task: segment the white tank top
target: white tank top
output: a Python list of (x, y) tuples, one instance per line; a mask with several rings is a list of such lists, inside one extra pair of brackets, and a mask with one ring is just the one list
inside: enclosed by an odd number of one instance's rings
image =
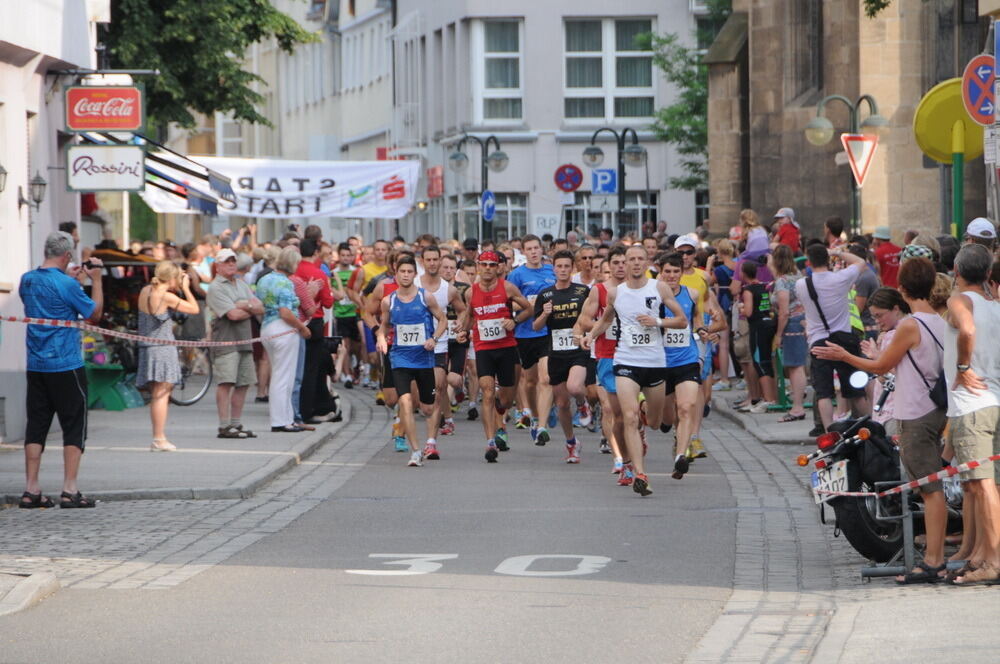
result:
[(614, 357), (614, 364), (641, 367), (665, 367), (665, 359), (661, 330), (657, 327), (645, 327), (636, 320), (638, 316), (645, 314), (656, 318), (660, 316), (661, 300), (655, 279), (647, 279), (646, 284), (638, 289), (629, 288), (624, 282), (617, 287), (614, 306), (619, 328), (619, 338)]
[[(442, 312), (447, 312), (448, 296), (450, 285), (446, 280), (440, 278), (440, 285), (436, 292), (431, 293), (434, 298), (437, 302)], [(447, 353), (448, 349), (448, 336), (446, 332), (436, 343), (434, 353)], [(435, 318), (434, 324), (436, 329), (437, 322)]]
[[(962, 387), (955, 390), (949, 389), (947, 415), (951, 417), (958, 417), (990, 406), (1000, 406), (1000, 344), (995, 343), (991, 335), (1000, 329), (1000, 303), (987, 300), (977, 293), (963, 292), (972, 301), (975, 330), (975, 341), (970, 364), (971, 369), (987, 384), (988, 388), (977, 395), (972, 394)], [(943, 365), (949, 388), (954, 384), (957, 372), (958, 348), (957, 350), (958, 330), (947, 323), (945, 330), (944, 340)]]

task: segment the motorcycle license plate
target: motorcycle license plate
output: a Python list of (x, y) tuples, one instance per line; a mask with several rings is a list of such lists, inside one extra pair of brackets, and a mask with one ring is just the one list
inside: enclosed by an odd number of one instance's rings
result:
[(842, 460), (829, 467), (813, 472), (811, 478), (815, 503), (818, 504), (825, 503), (835, 496), (828, 494), (818, 492), (817, 490), (829, 491), (847, 491), (847, 460)]

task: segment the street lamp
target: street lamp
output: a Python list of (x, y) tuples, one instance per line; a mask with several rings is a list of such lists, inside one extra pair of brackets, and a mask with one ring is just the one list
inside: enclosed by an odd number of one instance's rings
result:
[[(864, 94), (854, 103), (844, 96), (838, 95), (829, 95), (818, 102), (816, 116), (805, 126), (804, 133), (808, 142), (816, 146), (826, 145), (833, 137), (835, 132), (833, 125), (825, 115), (825, 107), (827, 103), (836, 100), (846, 105), (849, 111), (849, 133), (879, 136), (888, 125), (888, 120), (879, 114), (876, 100), (870, 95)], [(861, 229), (861, 191), (852, 177), (852, 228), (856, 234)], [(859, 124), (859, 115), (862, 102), (868, 103), (869, 115)]]
[[(641, 167), (646, 162), (647, 152), (645, 148), (639, 144), (637, 132), (631, 128), (624, 128), (619, 132), (609, 127), (602, 127), (593, 133), (590, 144), (583, 151), (582, 159), (589, 168), (596, 168), (603, 163), (604, 153), (596, 144), (596, 139), (601, 132), (609, 132), (614, 136), (617, 144), (617, 157), (618, 171), (617, 176), (618, 198), (618, 212), (613, 226), (615, 237), (618, 237), (618, 222), (624, 218), (625, 204), (625, 166)], [(631, 136), (631, 144), (625, 145), (629, 136)]]
[[(476, 136), (465, 134), (456, 146), (455, 151), (449, 157), (449, 166), (456, 173), (467, 171), (469, 164), (469, 158), (462, 150), (467, 141), (474, 141), (480, 146), (481, 165), (480, 219), (484, 224), (488, 224), (486, 236), (490, 239), (494, 239), (492, 220), (488, 222), (482, 219), (481, 201), (483, 193), (488, 190), (488, 174), (490, 170), (498, 173), (504, 171), (509, 164), (509, 156), (501, 150), (499, 141), (495, 135), (491, 135), (484, 140)], [(494, 151), (489, 153), (491, 143), (494, 147)]]
[(45, 190), (47, 183), (36, 170), (36, 176), (29, 181), (29, 189), (30, 199), (24, 197), (23, 191), (19, 185), (18, 190), (18, 208), (26, 204), (35, 207), (36, 210), (40, 208), (40, 204), (44, 200)]

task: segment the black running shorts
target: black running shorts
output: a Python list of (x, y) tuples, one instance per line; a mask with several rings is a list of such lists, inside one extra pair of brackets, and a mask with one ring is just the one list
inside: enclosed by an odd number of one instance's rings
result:
[(614, 364), (614, 374), (616, 377), (627, 378), (638, 384), (640, 388), (654, 387), (664, 382), (663, 367), (640, 367)]
[(516, 369), (519, 364), (518, 348), (512, 347), (495, 349), (476, 350), (476, 364), (478, 377), (493, 376), (500, 387), (513, 387), (516, 382)]
[(350, 316), (352, 317), (335, 318), (336, 328), (336, 335), (346, 339), (350, 339), (356, 342), (360, 342), (361, 338), (358, 325), (359, 316)]
[(581, 351), (567, 355), (550, 355), (548, 359), (548, 376), (550, 385), (557, 385), (567, 382), (571, 368), (577, 366), (586, 368), (591, 359), (585, 351)]
[(545, 336), (524, 338), (517, 338), (517, 351), (522, 368), (526, 370), (530, 369), (535, 366), (541, 358), (549, 355), (549, 338), (546, 334)]
[(460, 344), (450, 341), (448, 348), (448, 372), (463, 375), (465, 371), (465, 365), (469, 347), (468, 343), (464, 344)]
[(677, 385), (686, 382), (702, 383), (701, 378), (701, 365), (697, 362), (695, 362), (675, 367), (668, 367), (664, 369), (665, 385), (666, 395), (674, 394)]
[(392, 379), (399, 398), (410, 393), (411, 389), (411, 383), (415, 381), (417, 385), (419, 399), (422, 404), (431, 405), (435, 404), (435, 377), (433, 368), (402, 368), (393, 368), (392, 373)]

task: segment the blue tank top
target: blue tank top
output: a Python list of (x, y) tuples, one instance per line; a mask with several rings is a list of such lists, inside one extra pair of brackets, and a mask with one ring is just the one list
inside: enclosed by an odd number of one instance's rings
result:
[[(665, 358), (668, 368), (678, 367), (693, 363), (697, 363), (699, 359), (699, 351), (692, 331), (695, 327), (695, 304), (687, 287), (681, 286), (680, 291), (676, 294), (675, 298), (688, 320), (690, 325), (682, 329), (664, 329), (663, 334)], [(664, 306), (663, 318), (674, 318), (672, 312)]]
[(419, 288), (416, 296), (410, 303), (400, 300), (396, 291), (390, 295), (390, 317), (393, 327), (393, 344), (390, 350), (390, 362), (393, 367), (422, 369), (421, 368), (434, 368), (434, 351), (423, 348), (423, 342), (432, 336), (434, 329), (434, 318), (426, 304), (424, 288)]

